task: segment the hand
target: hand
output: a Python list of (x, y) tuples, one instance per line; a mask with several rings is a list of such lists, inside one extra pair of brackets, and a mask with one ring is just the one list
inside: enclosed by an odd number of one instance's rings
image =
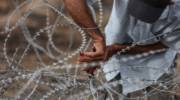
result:
[[(105, 51), (103, 54), (98, 56), (94, 56), (89, 53), (88, 52), (88, 56), (86, 52), (86, 54), (84, 53), (80, 53), (79, 62), (85, 62), (100, 61), (106, 61), (107, 60), (115, 54), (116, 54), (119, 48), (116, 47), (116, 45), (108, 45), (110, 46), (106, 46)], [(92, 52), (96, 52), (96, 48), (94, 46), (92, 49)]]
[(106, 47), (105, 48), (105, 43), (104, 39), (100, 40), (96, 40), (92, 41), (95, 43), (93, 43), (93, 47), (91, 51), (89, 52), (84, 52), (83, 55), (89, 57), (98, 57), (104, 55)]
[[(79, 63), (80, 62), (88, 62), (97, 61), (101, 61), (108, 60), (111, 56), (117, 52), (117, 49), (115, 45), (109, 45), (111, 46), (107, 46), (105, 50), (105, 53), (103, 55), (95, 57), (84, 55), (84, 53), (80, 53)], [(93, 75), (95, 71), (99, 68), (101, 67), (99, 66), (93, 66), (95, 67), (91, 67), (82, 69), (82, 71), (85, 71), (90, 74)], [(92, 49), (92, 52), (95, 52), (96, 50), (94, 46)]]

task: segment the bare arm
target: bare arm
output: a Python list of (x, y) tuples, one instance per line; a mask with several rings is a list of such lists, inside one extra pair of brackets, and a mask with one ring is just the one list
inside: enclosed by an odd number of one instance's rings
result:
[[(91, 58), (93, 57), (82, 56), (81, 55), (80, 60), (81, 62), (85, 62), (89, 61), (87, 62), (102, 60), (108, 60), (108, 59), (119, 51), (120, 51), (125, 48), (131, 45), (129, 44), (112, 44), (114, 45), (110, 45), (106, 47), (106, 50), (104, 55), (100, 57), (95, 57)], [(139, 45), (132, 48), (124, 53), (122, 54), (139, 54), (155, 50), (163, 49), (164, 48), (168, 48), (161, 43), (159, 42), (154, 44), (142, 46)]]
[(87, 31), (92, 38), (96, 40), (100, 40), (104, 39), (99, 29), (95, 23), (87, 5), (86, 0), (64, 0), (65, 7), (66, 9), (69, 13), (73, 19), (80, 27), (85, 28), (94, 28), (92, 29), (85, 29), (85, 31)]
[[(92, 16), (89, 11), (89, 9), (87, 5), (86, 0), (64, 0), (64, 2), (66, 9), (69, 13), (73, 19), (80, 27), (85, 28), (91, 28), (89, 29), (85, 29), (85, 30), (93, 39), (93, 46), (95, 47), (95, 51), (87, 52), (82, 53), (87, 56), (96, 57), (104, 55), (106, 47), (105, 49), (105, 40), (99, 29), (95, 23)], [(92, 28), (94, 29), (91, 29)]]
[[(143, 46), (139, 45), (132, 48), (125, 53), (129, 54), (137, 54), (147, 52), (154, 50), (163, 49), (164, 48), (168, 48), (160, 42), (157, 43), (149, 45), (145, 45)], [(128, 47), (129, 46), (131, 45), (129, 44), (115, 44), (114, 46), (113, 44), (114, 51), (117, 52), (123, 49), (124, 48)]]

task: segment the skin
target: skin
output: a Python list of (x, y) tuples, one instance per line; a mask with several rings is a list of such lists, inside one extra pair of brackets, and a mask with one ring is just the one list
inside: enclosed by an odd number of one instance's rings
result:
[[(90, 52), (86, 52), (80, 53), (80, 56), (78, 60), (80, 62), (89, 62), (103, 60), (107, 60), (114, 54), (126, 47), (130, 46), (130, 44), (115, 44), (107, 46), (105, 46), (104, 38), (101, 32), (98, 28), (94, 29), (85, 29), (86, 32), (91, 36), (93, 40), (93, 44), (94, 44), (92, 49)], [(80, 26), (84, 28), (93, 28), (97, 27), (97, 26), (93, 20), (93, 19), (86, 4), (86, 0), (64, 0), (65, 7), (75, 22)], [(126, 52), (126, 53), (131, 54), (137, 54), (154, 50), (165, 48), (168, 48), (159, 42), (154, 44), (142, 46), (137, 46)], [(89, 68), (83, 69), (83, 70), (91, 74), (95, 73), (94, 72), (97, 68), (97, 66), (93, 68)], [(168, 1), (166, 0), (165, 0), (166, 2)], [(110, 32), (109, 34), (111, 34)]]
[[(78, 59), (82, 62), (90, 62), (95, 61), (102, 60), (106, 61), (107, 60), (119, 51), (131, 45), (129, 44), (115, 44), (107, 46), (106, 45), (106, 50), (104, 55), (96, 57), (86, 56), (82, 54), (81, 55), (80, 59)], [(140, 45), (133, 48), (132, 48), (123, 54), (140, 54), (146, 52), (148, 52), (152, 50), (157, 50), (165, 48), (168, 48), (160, 42), (157, 43), (149, 45), (141, 46)]]
[(87, 56), (92, 56), (96, 57), (104, 55), (105, 51), (105, 42), (104, 42), (105, 40), (101, 32), (95, 23), (92, 17), (86, 4), (86, 1), (84, 0), (64, 0), (65, 7), (66, 9), (72, 17), (75, 22), (80, 26), (83, 28), (94, 28), (92, 29), (85, 29), (86, 32), (91, 36), (93, 40), (93, 44), (96, 49), (96, 51), (94, 52), (85, 52), (83, 53)]

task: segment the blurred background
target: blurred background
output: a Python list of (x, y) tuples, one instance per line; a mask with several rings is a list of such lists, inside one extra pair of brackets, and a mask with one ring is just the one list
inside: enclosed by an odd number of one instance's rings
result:
[[(56, 22), (60, 22), (60, 26), (54, 29), (53, 32), (51, 30), (52, 35), (52, 39), (54, 43), (58, 48), (59, 49), (63, 51), (69, 51), (76, 50), (80, 44), (81, 42), (81, 37), (78, 31), (74, 29), (72, 29), (73, 26), (71, 25), (65, 20), (55, 12), (49, 8), (44, 6), (42, 2), (42, 0), (30, 0), (0, 0), (0, 31), (5, 33), (0, 33), (0, 52), (2, 56), (0, 56), (3, 60), (3, 50), (6, 37), (7, 39), (7, 34), (11, 34), (11, 35), (7, 42), (7, 52), (9, 56), (12, 56), (16, 49), (18, 49), (18, 53), (20, 53), (21, 55), (28, 43), (26, 39), (23, 35), (22, 30), (20, 26), (15, 27), (16, 28), (11, 31), (13, 32), (6, 32), (7, 30), (12, 28), (17, 24), (20, 19), (24, 17), (27, 13), (31, 12), (31, 14), (27, 17), (26, 21), (20, 21), (25, 23), (32, 37), (41, 29), (42, 29), (47, 26), (50, 25), (54, 24)], [(33, 48), (30, 48), (27, 53), (28, 57), (25, 57), (22, 62), (22, 66), (31, 67), (32, 67), (35, 62), (36, 64), (36, 58), (34, 58)], [(111, 10), (112, 2), (111, 0), (103, 0), (104, 18), (102, 31), (108, 20), (109, 15)], [(46, 48), (48, 40), (48, 37), (47, 32), (43, 32), (36, 40), (36, 43), (44, 48)], [(68, 16), (68, 15), (64, 9), (63, 11), (63, 4), (62, 0), (48, 0), (50, 4), (52, 4), (56, 9), (61, 10)], [(98, 19), (98, 7), (97, 3), (93, 5), (97, 15), (97, 21)], [(48, 62), (52, 59), (48, 59), (48, 57), (44, 57), (42, 58), (46, 61), (44, 62)], [(41, 56), (45, 56), (42, 52)], [(48, 24), (47, 22), (48, 19)]]

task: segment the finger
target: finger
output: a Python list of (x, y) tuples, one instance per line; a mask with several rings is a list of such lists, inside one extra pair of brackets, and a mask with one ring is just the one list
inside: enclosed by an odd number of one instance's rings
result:
[(96, 53), (96, 49), (93, 45), (92, 50), (91, 52), (83, 52), (85, 53), (80, 52), (80, 56), (85, 56), (94, 57), (98, 56), (97, 51)]
[(99, 52), (84, 52), (84, 55), (90, 57), (96, 57), (101, 56), (97, 53)]
[(105, 58), (101, 56), (97, 57), (95, 57), (91, 58), (93, 57), (89, 57), (85, 56), (87, 57), (80, 57), (78, 60), (81, 62), (89, 62), (96, 61), (100, 61), (104, 59)]
[(82, 53), (84, 54), (84, 56), (94, 57), (103, 56), (104, 52), (102, 50), (98, 50), (95, 52), (86, 52)]
[(80, 53), (86, 56), (93, 57), (95, 57), (102, 56), (104, 52), (102, 52), (106, 49), (104, 48), (102, 48), (102, 47), (95, 44), (93, 44), (91, 52), (88, 52)]
[(93, 61), (93, 58), (86, 56), (80, 56), (78, 59), (79, 62), (89, 62)]

